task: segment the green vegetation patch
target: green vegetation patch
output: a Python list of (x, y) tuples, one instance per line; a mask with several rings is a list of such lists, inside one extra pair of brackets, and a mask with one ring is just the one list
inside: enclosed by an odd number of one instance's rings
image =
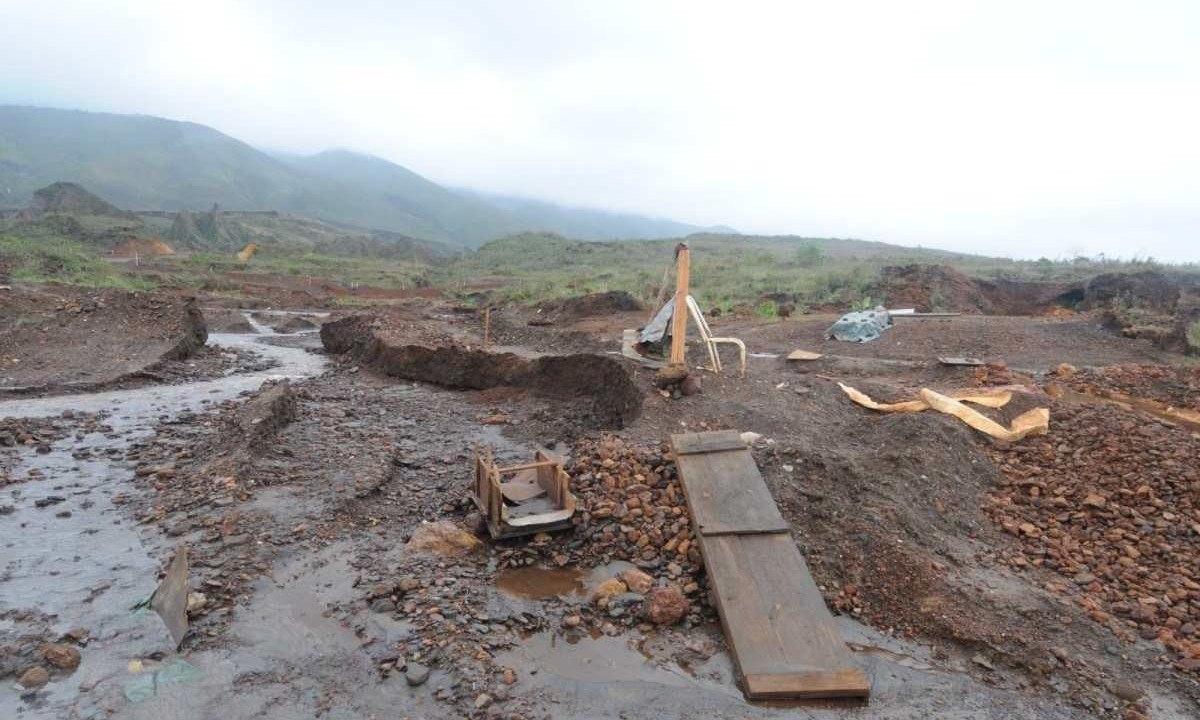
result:
[(132, 290), (143, 290), (152, 287), (153, 283), (148, 280), (127, 274), (119, 267), (99, 257), (77, 241), (58, 237), (22, 237), (4, 234), (0, 239), (0, 267), (6, 270), (11, 280), (30, 283), (53, 282), (91, 287), (108, 287)]

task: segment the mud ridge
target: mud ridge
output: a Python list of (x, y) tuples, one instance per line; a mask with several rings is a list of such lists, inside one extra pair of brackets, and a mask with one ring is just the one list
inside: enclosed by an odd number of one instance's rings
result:
[(452, 342), (436, 346), (392, 340), (376, 331), (373, 318), (359, 315), (322, 325), (321, 340), (330, 353), (354, 355), (363, 365), (389, 376), (425, 382), (452, 389), (482, 390), (502, 386), (526, 388), (541, 396), (561, 399), (590, 398), (592, 402), (590, 424), (600, 428), (623, 428), (641, 416), (642, 396), (625, 367), (612, 358), (585, 353), (527, 358), (506, 352), (501, 353), (468, 348)]

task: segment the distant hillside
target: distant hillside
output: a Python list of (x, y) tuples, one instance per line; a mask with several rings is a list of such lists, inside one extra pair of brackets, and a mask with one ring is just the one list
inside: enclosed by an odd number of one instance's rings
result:
[(268, 154), (206, 126), (151, 117), (0, 105), (0, 209), (26, 208), (36, 189), (60, 181), (78, 183), (120, 207), (153, 211), (204, 210), (215, 204), (233, 211), (273, 210), (350, 225), (397, 232), (405, 236), (471, 247), (522, 230), (558, 230), (585, 239), (670, 236), (698, 229), (669, 221), (564, 208), (549, 204), (498, 198), (493, 203), (483, 197), (453, 192), (405, 168), (378, 158), (342, 151), (330, 151), (307, 157)]
[(700, 232), (736, 234), (736, 230), (723, 226), (706, 228), (662, 218), (592, 209), (569, 207), (546, 201), (463, 189), (459, 189), (464, 195), (473, 196), (508, 211), (523, 221), (524, 228), (549, 231), (568, 237), (593, 240), (654, 239), (678, 237)]

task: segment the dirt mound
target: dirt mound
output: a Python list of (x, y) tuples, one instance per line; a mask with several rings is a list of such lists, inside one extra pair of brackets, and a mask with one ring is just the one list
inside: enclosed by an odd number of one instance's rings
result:
[(1115, 304), (1131, 307), (1167, 312), (1173, 311), (1178, 303), (1181, 293), (1179, 283), (1168, 275), (1155, 271), (1144, 271), (1136, 273), (1108, 273), (1097, 276), (1088, 282), (1085, 295), (1085, 306), (1094, 309), (1107, 309)]
[(1054, 314), (1062, 310), (1072, 311), (1083, 303), (1085, 294), (1085, 285), (1084, 281), (1058, 282), (1045, 282), (998, 279), (992, 280), (974, 279), (976, 286), (988, 300), (992, 307), (992, 314), (1013, 315), (1041, 315)]
[(609, 292), (594, 293), (582, 296), (543, 302), (535, 306), (536, 311), (548, 319), (558, 321), (566, 321), (630, 311), (639, 311), (644, 309), (643, 305), (629, 293), (624, 291), (607, 291)]
[(423, 340), (413, 342), (381, 330), (378, 317), (357, 315), (322, 325), (321, 340), (328, 351), (338, 354), (354, 353), (362, 363), (387, 375), (431, 383), (450, 388), (480, 390), (501, 386), (529, 388), (539, 395), (560, 399), (588, 398), (592, 400), (590, 416), (573, 418), (581, 425), (600, 428), (620, 428), (640, 417), (643, 398), (623, 364), (605, 356), (582, 354), (528, 358), (511, 353), (497, 353), (469, 348), (451, 340), (435, 345)]
[(0, 392), (36, 392), (73, 389), (94, 389), (132, 378), (149, 375), (164, 361), (186, 359), (207, 342), (207, 326), (195, 299), (158, 293), (131, 293), (111, 290), (85, 291), (68, 287), (46, 286), (35, 290), (16, 288), (0, 296)]
[(120, 209), (88, 191), (78, 184), (69, 182), (58, 182), (35, 191), (29, 208), (35, 216), (50, 213), (58, 213), (84, 215), (99, 215), (134, 220), (138, 217), (132, 213)]
[(112, 249), (110, 254), (114, 256), (130, 258), (134, 257), (161, 256), (173, 255), (176, 251), (159, 238), (129, 238)]
[(889, 266), (880, 270), (880, 289), (889, 307), (896, 308), (914, 308), (919, 312), (960, 312), (990, 314), (993, 310), (993, 305), (972, 279), (956, 269), (942, 265), (911, 264), (906, 266)]

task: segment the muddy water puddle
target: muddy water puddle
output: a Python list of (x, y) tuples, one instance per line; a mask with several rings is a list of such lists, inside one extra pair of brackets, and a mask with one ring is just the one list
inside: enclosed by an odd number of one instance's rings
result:
[(0, 417), (41, 417), (62, 415), (63, 411), (108, 413), (104, 421), (112, 430), (67, 437), (52, 444), (47, 454), (22, 450), (11, 473), (19, 482), (3, 489), (2, 501), (13, 509), (0, 517), (0, 613), (34, 611), (51, 616), (54, 637), (74, 628), (87, 629), (91, 639), (82, 650), (82, 664), (73, 674), (54, 674), (50, 683), (34, 695), (23, 696), (6, 688), (0, 692), (0, 718), (43, 718), (104, 716), (115, 707), (106, 703), (122, 696), (131, 662), (170, 650), (165, 629), (156, 615), (130, 611), (154, 591), (159, 560), (171, 554), (155, 533), (144, 533), (120, 508), (121, 496), (132, 491), (133, 467), (123, 456), (131, 444), (150, 435), (158, 422), (258, 388), (266, 379), (310, 377), (322, 371), (325, 359), (300, 349), (261, 344), (251, 336), (212, 334), (209, 342), (232, 348), (251, 350), (279, 362), (276, 368), (202, 382), (0, 402)]
[(536, 565), (502, 569), (497, 575), (496, 586), (500, 592), (512, 598), (524, 600), (542, 600), (555, 599), (581, 601), (587, 598), (593, 588), (602, 582), (634, 567), (631, 563), (619, 561), (589, 569), (574, 566), (550, 567)]

